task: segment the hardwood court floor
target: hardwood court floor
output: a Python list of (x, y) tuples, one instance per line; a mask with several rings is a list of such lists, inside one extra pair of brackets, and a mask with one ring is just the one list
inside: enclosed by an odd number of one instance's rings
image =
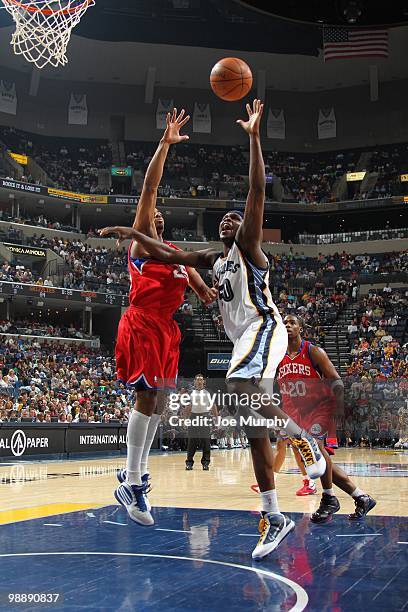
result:
[[(125, 457), (64, 461), (18, 462), (0, 463), (0, 525), (25, 520), (115, 504), (113, 491), (117, 484), (116, 469), (125, 465)], [(259, 511), (259, 496), (249, 488), (254, 482), (249, 450), (236, 449), (221, 451), (213, 451), (210, 471), (206, 472), (202, 470), (198, 453), (193, 472), (185, 471), (185, 454), (152, 454), (149, 465), (153, 489), (149, 498), (155, 507), (202, 508)], [(408, 516), (408, 454), (386, 451), (351, 449), (338, 449), (335, 459), (349, 474), (359, 487), (370, 493), (378, 502), (371, 514), (387, 516)], [(320, 494), (304, 498), (295, 497), (295, 492), (301, 484), (301, 477), (297, 472), (294, 460), (289, 450), (282, 471), (277, 477), (278, 495), (282, 511), (303, 513), (311, 513), (318, 506)], [(350, 497), (336, 489), (341, 505), (341, 513), (350, 513), (355, 507)], [(318, 482), (319, 494), (322, 486)]]

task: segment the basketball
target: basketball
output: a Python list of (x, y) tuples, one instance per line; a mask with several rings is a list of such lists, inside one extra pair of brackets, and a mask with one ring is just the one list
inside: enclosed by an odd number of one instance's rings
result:
[(252, 87), (253, 79), (251, 70), (247, 64), (242, 60), (238, 58), (223, 58), (213, 66), (210, 76), (210, 82), (213, 92), (221, 99), (227, 101), (236, 101), (241, 99), (246, 96)]

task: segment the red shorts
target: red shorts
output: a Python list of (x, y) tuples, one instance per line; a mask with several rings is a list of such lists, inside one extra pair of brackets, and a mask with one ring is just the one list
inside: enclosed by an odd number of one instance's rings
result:
[(151, 314), (141, 309), (130, 306), (123, 315), (119, 323), (115, 350), (117, 379), (134, 386), (137, 390), (175, 388), (177, 377), (181, 334), (177, 324), (167, 313), (165, 317), (157, 313)]
[(328, 409), (327, 407), (318, 407), (314, 410), (303, 412), (287, 409), (286, 410), (284, 404), (282, 410), (297, 423), (296, 424), (309, 433), (314, 437), (318, 439), (323, 439), (327, 437), (336, 437), (336, 425), (334, 411), (332, 408)]

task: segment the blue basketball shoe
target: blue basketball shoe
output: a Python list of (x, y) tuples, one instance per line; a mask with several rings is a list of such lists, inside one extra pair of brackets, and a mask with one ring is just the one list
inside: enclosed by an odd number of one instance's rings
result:
[[(147, 509), (150, 513), (151, 510), (151, 505), (148, 499), (147, 494), (151, 491), (150, 478), (149, 472), (141, 477), (142, 483), (145, 487), (145, 501)], [(121, 484), (126, 482), (127, 478), (127, 468), (117, 469), (117, 479)]]

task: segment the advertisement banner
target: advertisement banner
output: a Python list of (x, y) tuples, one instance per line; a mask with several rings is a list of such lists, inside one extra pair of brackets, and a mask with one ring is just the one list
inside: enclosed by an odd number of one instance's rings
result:
[(3, 243), (6, 248), (10, 251), (17, 254), (22, 255), (26, 255), (36, 257), (40, 257), (45, 258), (47, 255), (47, 250), (42, 248), (37, 247), (33, 247), (21, 245), (16, 245), (7, 243)]
[(23, 458), (27, 456), (34, 455), (59, 454), (64, 452), (65, 431), (66, 425), (34, 425), (28, 426), (17, 424), (13, 426), (3, 424), (0, 430), (0, 457), (14, 457)]
[(80, 425), (71, 425), (67, 431), (66, 442), (66, 453), (110, 451), (119, 450), (119, 427), (105, 426), (100, 424), (96, 425)]
[(8, 153), (10, 156), (12, 158), (18, 163), (21, 165), (27, 165), (28, 163), (28, 157), (25, 155), (15, 153), (9, 150), (8, 149)]
[(91, 453), (100, 452), (119, 451), (126, 448), (126, 438), (127, 428), (121, 425), (99, 424), (69, 424), (51, 423), (47, 424), (41, 423), (17, 423), (0, 423), (0, 457), (22, 459), (34, 455), (61, 455), (65, 453), (79, 453), (84, 452)]
[(127, 167), (123, 166), (112, 166), (111, 169), (111, 174), (112, 176), (125, 177), (131, 177), (133, 173), (133, 168), (128, 166)]
[(349, 182), (362, 181), (366, 175), (366, 171), (362, 171), (358, 172), (352, 172), (346, 173), (346, 181)]
[(127, 427), (120, 426), (119, 431), (119, 448), (120, 450), (127, 449)]
[(207, 370), (228, 370), (231, 357), (231, 353), (208, 353), (207, 358)]
[(104, 195), (88, 194), (80, 194), (80, 201), (83, 203), (108, 204), (108, 196)]
[(47, 192), (49, 196), (54, 197), (73, 200), (76, 201), (81, 201), (81, 194), (80, 194), (73, 192), (58, 189), (54, 188), (49, 188), (48, 187)]
[(43, 193), (46, 189), (38, 185), (28, 183), (24, 183), (10, 179), (2, 178), (0, 181), (0, 188), (12, 189), (14, 190), (25, 191), (35, 193)]
[(48, 188), (47, 193), (49, 196), (54, 197), (71, 200), (84, 203), (108, 203), (108, 196), (104, 195), (90, 194), (84, 194), (67, 191), (54, 188)]
[(108, 196), (108, 203), (111, 204), (133, 205), (137, 205), (138, 201), (138, 197), (136, 196)]
[(35, 285), (6, 281), (0, 281), (0, 296), (6, 295), (32, 297), (43, 299), (51, 298), (72, 302), (72, 301), (85, 303), (90, 305), (94, 303), (113, 306), (128, 307), (128, 296), (106, 293), (101, 293), (94, 291), (87, 291), (61, 288), (39, 285)]

